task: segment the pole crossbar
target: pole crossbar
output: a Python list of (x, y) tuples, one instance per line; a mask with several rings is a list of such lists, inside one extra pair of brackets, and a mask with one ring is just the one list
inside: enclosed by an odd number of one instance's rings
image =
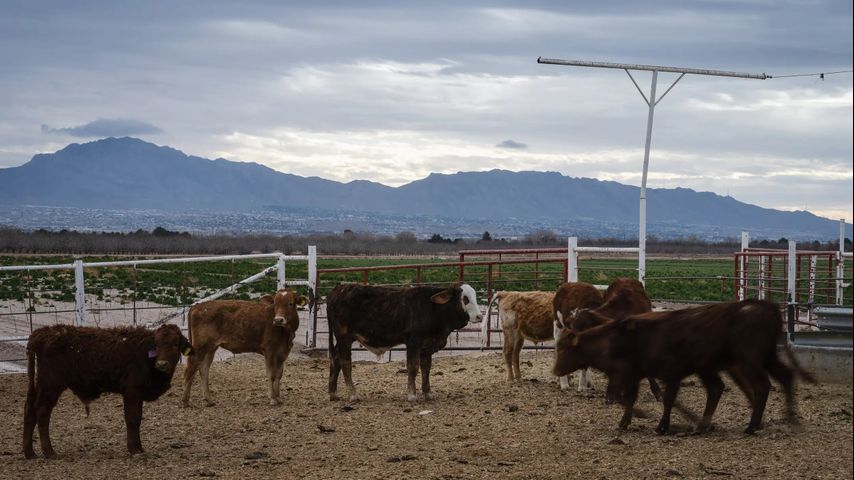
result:
[(539, 57), (537, 62), (541, 64), (548, 64), (600, 68), (606, 68), (630, 70), (656, 71), (661, 72), (717, 76), (765, 80), (770, 77), (762, 72), (761, 74), (705, 69), (637, 64), (574, 60), (568, 60)]

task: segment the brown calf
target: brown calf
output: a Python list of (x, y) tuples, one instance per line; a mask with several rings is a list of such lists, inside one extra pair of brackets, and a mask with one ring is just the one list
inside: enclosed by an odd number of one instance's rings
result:
[[(510, 381), (521, 379), (519, 360), (520, 353), (525, 340), (537, 343), (554, 340), (553, 303), (554, 293), (537, 291), (521, 292), (513, 292), (501, 291), (495, 293), (490, 303), (498, 302), (499, 317), (504, 335), (503, 346), (507, 374)], [(486, 330), (487, 322), (483, 322), (482, 328)]]
[(127, 447), (130, 454), (143, 452), (140, 437), (143, 401), (154, 401), (169, 389), (174, 370), (182, 352), (189, 354), (193, 353), (189, 342), (175, 325), (164, 325), (153, 331), (140, 327), (130, 327), (106, 329), (57, 325), (37, 329), (30, 335), (27, 347), (28, 365), (28, 389), (24, 411), (23, 452), (26, 458), (34, 458), (33, 441), (34, 428), (38, 425), (42, 454), (48, 458), (56, 456), (50, 440), (49, 426), (52, 411), (62, 393), (69, 388), (86, 406), (87, 414), (89, 403), (105, 392), (117, 393), (123, 396), (125, 418), (127, 430)]
[[(606, 373), (621, 391), (625, 411), (619, 427), (626, 429), (630, 422), (640, 380), (645, 377), (661, 378), (665, 383), (664, 412), (656, 430), (660, 435), (669, 429), (671, 412), (682, 379), (696, 373), (703, 382), (707, 392), (706, 408), (698, 429), (703, 432), (711, 427), (711, 419), (724, 388), (718, 372), (727, 370), (751, 402), (752, 414), (746, 433), (750, 434), (760, 427), (770, 387), (769, 374), (781, 384), (786, 395), (787, 419), (795, 423), (793, 371), (778, 359), (776, 347), (782, 328), (782, 318), (778, 305), (757, 299), (663, 312), (653, 312), (632, 316), (620, 321), (601, 318), (602, 325), (583, 332), (565, 330), (559, 339), (554, 374), (563, 375), (578, 369), (592, 366)], [(795, 369), (808, 381), (815, 381), (798, 364), (787, 344), (786, 351)], [(589, 315), (599, 316), (596, 312), (581, 310), (577, 315), (583, 317)]]
[[(562, 329), (572, 325), (575, 320), (575, 313), (578, 309), (585, 308), (590, 309), (599, 307), (604, 302), (604, 298), (597, 288), (590, 284), (582, 282), (568, 282), (560, 285), (554, 295), (553, 304), (554, 325), (553, 336), (556, 342)], [(577, 390), (580, 392), (592, 386), (590, 370), (580, 372)], [(569, 376), (560, 376), (560, 390), (569, 390)]]
[(270, 405), (280, 404), (280, 384), (284, 364), (290, 352), (299, 322), (297, 307), (307, 304), (307, 298), (289, 289), (282, 289), (271, 295), (266, 295), (257, 301), (218, 300), (201, 303), (192, 307), (188, 315), (189, 335), (197, 353), (188, 363), (184, 373), (183, 405), (188, 407), (193, 377), (198, 369), (201, 374), (201, 382), (204, 399), (208, 406), (214, 405), (209, 388), (209, 370), (217, 349), (221, 347), (234, 353), (254, 352), (264, 355), (269, 382)]

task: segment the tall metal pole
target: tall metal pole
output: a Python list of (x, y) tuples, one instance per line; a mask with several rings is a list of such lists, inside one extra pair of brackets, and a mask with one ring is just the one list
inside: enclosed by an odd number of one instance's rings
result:
[[(569, 66), (617, 69), (624, 69), (649, 107), (642, 179), (640, 192), (639, 219), (639, 253), (638, 280), (645, 284), (646, 234), (646, 188), (653, 121), (655, 107), (658, 102), (663, 99), (685, 74), (690, 74), (755, 79), (764, 80), (771, 77), (761, 74), (703, 69), (649, 65), (603, 62), (595, 61), (567, 60), (540, 57), (536, 60), (540, 64), (549, 64)], [(630, 70), (652, 71), (652, 82), (649, 99), (646, 97), (632, 76)], [(657, 75), (659, 71), (681, 74), (660, 97), (656, 98)]]
[(639, 253), (638, 278), (641, 283), (645, 285), (646, 234), (646, 190), (651, 142), (654, 114), (656, 102), (657, 70), (653, 70), (651, 83), (650, 94), (648, 101), (649, 106), (643, 167), (642, 180), (640, 191), (639, 224)]

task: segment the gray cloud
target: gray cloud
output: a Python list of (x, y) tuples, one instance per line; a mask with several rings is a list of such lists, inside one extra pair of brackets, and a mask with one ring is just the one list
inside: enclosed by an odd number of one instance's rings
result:
[(83, 125), (69, 127), (53, 128), (43, 124), (41, 126), (42, 133), (49, 134), (68, 135), (76, 137), (111, 137), (155, 134), (164, 133), (161, 129), (149, 123), (141, 121), (128, 119), (98, 119)]
[[(349, 2), (188, 0), (184, 2), (69, 2), (46, 0), (37, 2), (8, 2), (0, 16), (0, 43), (16, 46), (0, 50), (0, 62), (12, 74), (0, 76), (0, 167), (20, 165), (39, 152), (55, 151), (68, 143), (66, 136), (141, 135), (144, 130), (77, 125), (78, 119), (139, 117), (164, 130), (156, 140), (195, 155), (254, 161), (302, 175), (332, 175), (343, 181), (359, 178), (397, 185), (434, 171), (486, 168), (557, 170), (570, 175), (586, 175), (638, 184), (648, 109), (624, 72), (536, 64), (537, 56), (786, 74), (851, 69), (852, 49), (852, 2), (834, 0), (651, 1), (607, 0), (596, 2), (477, 0), (462, 2), (377, 0), (356, 6)], [(650, 169), (651, 186), (707, 188), (764, 206), (817, 205), (851, 215), (852, 114), (851, 74), (828, 77), (824, 82), (809, 77), (758, 81), (686, 75), (656, 111)], [(794, 191), (778, 173), (819, 172)], [(494, 139), (523, 139), (537, 150), (510, 148)], [(34, 127), (42, 123), (71, 127), (46, 130), (64, 135), (43, 135)], [(635, 75), (643, 91), (649, 92), (649, 74)], [(412, 169), (385, 167), (405, 159), (414, 163)], [(661, 74), (659, 93), (676, 77)], [(149, 15), (152, 7), (164, 15)]]
[(511, 139), (503, 141), (496, 145), (497, 148), (512, 149), (527, 149), (528, 145), (523, 143), (517, 142)]

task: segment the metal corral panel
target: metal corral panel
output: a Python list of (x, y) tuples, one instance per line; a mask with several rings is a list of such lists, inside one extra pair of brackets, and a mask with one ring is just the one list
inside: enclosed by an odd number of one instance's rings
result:
[(814, 332), (796, 332), (792, 334), (792, 343), (799, 346), (837, 347), (846, 348), (851, 349), (854, 344), (852, 340), (852, 332), (830, 331), (818, 331)]
[(819, 327), (837, 331), (843, 330), (849, 332), (854, 331), (854, 308), (833, 306), (818, 306), (813, 309), (813, 312), (816, 316), (816, 323)]

